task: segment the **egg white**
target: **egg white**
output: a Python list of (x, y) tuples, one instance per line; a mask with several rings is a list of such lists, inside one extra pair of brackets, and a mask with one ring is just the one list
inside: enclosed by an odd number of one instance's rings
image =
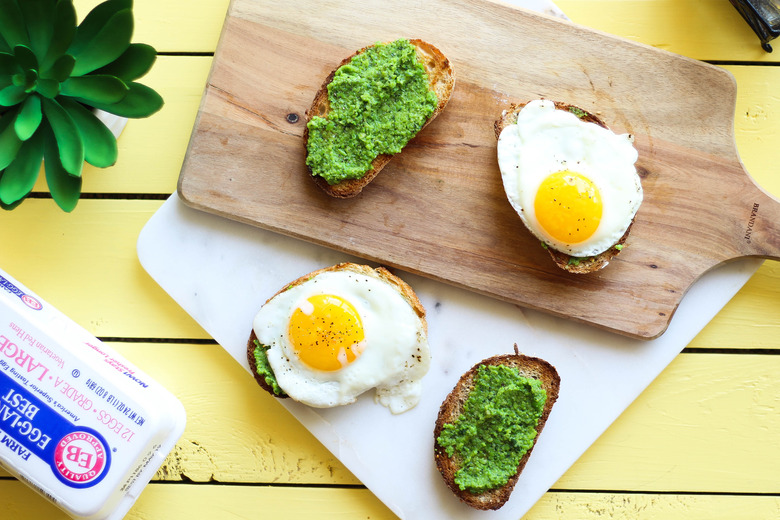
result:
[[(577, 257), (595, 256), (605, 251), (618, 242), (630, 225), (643, 199), (643, 190), (635, 166), (638, 155), (631, 136), (627, 134), (619, 135), (594, 123), (585, 122), (569, 111), (556, 109), (553, 102), (548, 100), (535, 100), (528, 103), (518, 114), (517, 124), (508, 125), (500, 134), (497, 147), (498, 161), (507, 198), (526, 226), (535, 236), (552, 248)], [(599, 190), (603, 204), (602, 220), (593, 235), (580, 243), (565, 243), (550, 236), (539, 223), (534, 210), (534, 199), (542, 181), (551, 174), (563, 170), (579, 173), (589, 178)]]
[[(260, 343), (269, 346), (267, 357), (279, 385), (292, 399), (314, 407), (332, 407), (355, 402), (359, 394), (376, 387), (375, 400), (395, 413), (402, 413), (414, 407), (420, 400), (422, 387), (421, 379), (429, 370), (430, 356), (424, 324), (412, 307), (393, 286), (376, 278), (346, 270), (324, 272), (277, 295), (263, 306), (254, 318), (253, 327)], [(332, 294), (348, 300), (360, 314), (365, 334), (365, 348), (358, 358), (338, 371), (318, 371), (307, 366), (296, 356), (288, 335), (289, 318), (297, 308), (307, 305), (306, 299), (315, 294)]]

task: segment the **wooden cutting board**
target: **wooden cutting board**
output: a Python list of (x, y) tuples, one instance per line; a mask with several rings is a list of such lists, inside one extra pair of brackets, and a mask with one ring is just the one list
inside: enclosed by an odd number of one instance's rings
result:
[[(363, 2), (306, 0), (286, 3), (269, 0), (232, 0), (179, 181), (179, 196), (190, 206), (340, 250), (527, 307), (539, 309), (635, 337), (652, 338), (662, 334), (685, 292), (698, 277), (718, 264), (744, 256), (780, 258), (780, 204), (756, 185), (739, 162), (733, 132), (736, 86), (732, 76), (722, 69), (527, 11), (482, 0), (445, 1), (371, 0)], [(505, 197), (497, 164), (493, 124), (508, 103), (541, 97), (573, 103), (599, 115), (614, 131), (634, 134), (645, 195), (626, 248), (606, 269), (589, 275), (571, 275), (557, 268), (520, 221)], [(421, 38), (438, 46), (452, 62), (458, 79), (447, 109), (406, 147), (356, 199), (332, 200), (315, 186), (305, 170), (302, 137), (306, 110), (325, 77), (344, 58), (365, 45), (402, 37)]]

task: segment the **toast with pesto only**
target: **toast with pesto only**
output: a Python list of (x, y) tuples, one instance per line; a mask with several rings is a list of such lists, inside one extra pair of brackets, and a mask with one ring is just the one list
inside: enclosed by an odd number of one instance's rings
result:
[[(409, 39), (364, 47), (346, 59), (330, 73), (315, 96), (311, 106), (306, 112), (307, 124), (303, 135), (307, 169), (317, 185), (329, 195), (338, 198), (349, 198), (358, 195), (405, 145), (442, 112), (449, 100), (454, 87), (455, 77), (451, 63), (442, 52), (430, 43), (417, 39)], [(402, 71), (398, 79), (387, 79), (387, 74), (392, 74), (393, 67), (383, 67), (381, 80), (359, 78), (359, 67), (371, 67), (377, 50), (402, 43), (411, 45), (417, 64), (416, 68), (424, 72), (423, 84), (427, 81), (428, 95), (427, 106), (422, 110), (419, 103), (403, 105), (403, 110), (409, 110), (413, 117), (403, 113), (399, 118), (392, 109), (389, 115), (378, 116), (388, 123), (383, 131), (376, 133), (383, 136), (376, 141), (366, 140), (363, 125), (375, 125), (375, 121), (366, 123), (376, 110), (387, 111), (388, 101), (406, 99), (405, 93), (386, 93), (388, 88), (408, 88), (397, 85), (415, 84), (407, 77), (414, 77), (408, 70)], [(333, 145), (333, 128), (324, 126), (335, 109), (338, 113), (334, 124), (360, 135), (359, 139), (367, 143), (356, 152), (359, 160), (345, 152), (351, 147)], [(342, 109), (340, 92), (348, 92), (361, 82), (368, 84), (368, 90), (360, 93), (358, 103)], [(332, 91), (335, 78), (338, 85), (348, 74), (353, 76), (347, 79), (348, 89)], [(320, 158), (329, 154), (336, 159), (324, 161)], [(332, 99), (335, 95), (337, 108), (333, 108)], [(334, 147), (333, 153), (328, 152), (328, 147)], [(410, 59), (400, 62), (409, 65)], [(340, 179), (344, 174), (352, 178)], [(385, 137), (393, 134), (392, 141)], [(376, 85), (376, 93), (370, 90)]]
[[(576, 274), (585, 274), (600, 270), (608, 265), (611, 259), (615, 257), (624, 247), (633, 223), (633, 218), (622, 237), (608, 249), (598, 255), (583, 257), (575, 257), (544, 244), (543, 245), (556, 265), (565, 271)], [(495, 138), (498, 139), (502, 131), (508, 126), (516, 123), (520, 111), (525, 107), (526, 103), (512, 104), (504, 111), (494, 125)], [(608, 127), (599, 117), (581, 108), (573, 105), (556, 101), (554, 104), (556, 109), (571, 112), (578, 116), (581, 121), (593, 123), (608, 130)]]
[[(515, 344), (515, 353), (495, 356), (482, 361), (463, 374), (440, 408), (434, 430), (434, 456), (437, 467), (449, 489), (462, 501), (471, 507), (482, 510), (497, 510), (507, 502), (558, 397), (560, 385), (560, 378), (555, 368), (545, 360), (520, 354)], [(516, 424), (501, 423), (503, 428), (512, 432), (507, 438), (493, 437), (494, 445), (485, 444), (475, 452), (461, 453), (469, 449), (455, 445), (459, 433), (457, 421), (466, 420), (462, 430), (470, 442), (484, 442), (484, 438), (474, 438), (474, 433), (484, 433), (498, 414), (505, 414), (509, 417), (524, 417), (512, 406), (523, 406), (537, 418), (536, 424), (518, 419)], [(501, 375), (503, 383), (491, 386), (496, 380), (483, 379), (490, 371)], [(481, 409), (489, 419), (482, 423), (471, 422), (474, 416), (478, 421)], [(506, 374), (510, 374), (512, 379), (506, 379)], [(469, 402), (471, 395), (476, 399)], [(502, 452), (508, 448), (509, 454)]]

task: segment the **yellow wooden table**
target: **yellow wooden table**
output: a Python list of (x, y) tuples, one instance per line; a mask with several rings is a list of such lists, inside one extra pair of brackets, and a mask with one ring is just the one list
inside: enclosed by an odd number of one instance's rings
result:
[[(119, 162), (108, 170), (85, 169), (83, 197), (73, 214), (63, 214), (48, 196), (44, 183), (36, 186), (35, 195), (13, 211), (0, 214), (0, 267), (151, 374), (181, 399), (188, 413), (188, 426), (177, 446), (129, 514), (129, 519), (326, 518), (393, 518), (392, 513), (355, 478), (273, 399), (257, 393), (253, 379), (145, 274), (136, 257), (136, 240), (142, 227), (174, 189), (229, 0), (135, 0), (136, 41), (153, 44), (161, 55), (151, 73), (142, 80), (162, 94), (167, 103), (161, 112), (146, 120), (130, 120), (119, 141)], [(780, 451), (777, 439), (780, 416), (780, 265), (767, 261), (738, 294), (560, 480), (527, 515), (528, 519), (780, 518)], [(780, 66), (780, 52), (766, 54), (748, 26), (726, 0), (557, 0), (557, 4), (577, 23), (725, 67), (737, 80), (736, 135), (738, 149), (747, 168), (766, 190), (780, 197)], [(0, 519), (58, 519), (66, 516), (0, 470)], [(74, 0), (81, 17), (99, 0)]]

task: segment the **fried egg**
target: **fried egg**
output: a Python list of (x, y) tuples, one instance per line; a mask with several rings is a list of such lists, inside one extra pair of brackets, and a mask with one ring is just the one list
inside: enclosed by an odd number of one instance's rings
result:
[(370, 272), (342, 269), (321, 271), (311, 278), (276, 295), (260, 309), (253, 321), (253, 328), (259, 342), (269, 347), (266, 354), (278, 384), (292, 399), (314, 407), (331, 407), (352, 403), (365, 391), (375, 387), (375, 401), (397, 414), (413, 408), (421, 399), (421, 379), (429, 370), (430, 358), (424, 313), (418, 314), (411, 304), (395, 286)]
[(619, 241), (630, 225), (643, 199), (642, 186), (634, 164), (639, 157), (629, 134), (617, 134), (594, 123), (583, 121), (571, 111), (557, 109), (551, 100), (533, 100), (520, 110), (516, 124), (507, 125), (500, 134), (497, 147), (498, 161), (504, 187), (509, 201), (529, 230), (549, 247), (576, 257), (595, 256), (607, 250)]

